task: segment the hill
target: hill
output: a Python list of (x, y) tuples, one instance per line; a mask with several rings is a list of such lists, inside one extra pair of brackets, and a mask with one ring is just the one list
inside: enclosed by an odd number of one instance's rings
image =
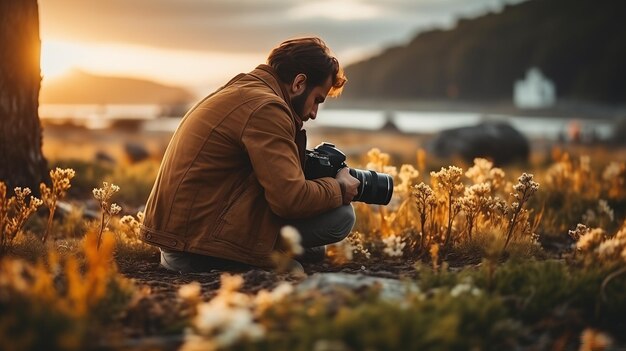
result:
[(74, 104), (153, 104), (174, 105), (185, 104), (192, 101), (194, 97), (190, 92), (182, 88), (160, 84), (147, 80), (119, 77), (100, 76), (77, 70), (73, 70), (67, 74), (47, 82), (43, 81), (40, 96), (40, 103)]
[(349, 83), (344, 93), (346, 98), (414, 99), (424, 98), (470, 100), (511, 100), (514, 81), (522, 79), (529, 67), (537, 67), (556, 84), (558, 98), (615, 103), (626, 103), (626, 31), (622, 18), (626, 10), (626, 2), (619, 0), (533, 0), (506, 7), (500, 13), (491, 13), (472, 19), (463, 19), (451, 30), (433, 30), (420, 33), (408, 45), (390, 48), (378, 55), (346, 67)]

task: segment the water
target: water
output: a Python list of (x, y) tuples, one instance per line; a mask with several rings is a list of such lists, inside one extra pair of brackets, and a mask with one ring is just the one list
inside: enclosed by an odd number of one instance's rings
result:
[(501, 121), (508, 122), (525, 135), (532, 138), (539, 138), (554, 140), (565, 134), (571, 132), (572, 128), (577, 128), (581, 131), (593, 132), (598, 139), (605, 140), (612, 136), (614, 122), (611, 120), (550, 117), (515, 116), (496, 114), (485, 114), (469, 112), (452, 112), (402, 111), (386, 111), (350, 110), (322, 110), (316, 120), (307, 122), (307, 128), (335, 127), (340, 128), (354, 128), (370, 130), (377, 130), (390, 121), (401, 131), (405, 133), (426, 134), (433, 134), (449, 128), (472, 126), (484, 121)]
[[(393, 111), (373, 110), (329, 110), (323, 109), (319, 111), (318, 118), (307, 122), (306, 127), (311, 130), (325, 128), (346, 128), (373, 131), (378, 130), (390, 122), (401, 132), (419, 134), (432, 134), (448, 128), (476, 125), (482, 121), (507, 121), (528, 137), (555, 140), (575, 127), (582, 131), (592, 131), (597, 139), (607, 139), (611, 137), (614, 121), (608, 120), (578, 118), (574, 119), (547, 116), (543, 117), (515, 116), (466, 112)], [(144, 131), (151, 132), (173, 132), (180, 122), (181, 117), (160, 117), (164, 110), (162, 106), (156, 105), (44, 105), (40, 107), (39, 113), (43, 120), (58, 121), (67, 121), (94, 129), (108, 128), (114, 120), (140, 120)]]

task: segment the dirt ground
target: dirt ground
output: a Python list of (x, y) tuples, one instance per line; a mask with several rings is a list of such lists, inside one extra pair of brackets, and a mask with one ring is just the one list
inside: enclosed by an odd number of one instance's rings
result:
[[(273, 271), (253, 268), (227, 271), (217, 268), (204, 273), (179, 273), (170, 271), (160, 266), (158, 253), (152, 256), (141, 260), (118, 259), (118, 266), (120, 271), (124, 276), (133, 280), (137, 285), (150, 287), (153, 294), (162, 295), (162, 299), (174, 298), (180, 286), (195, 281), (201, 284), (204, 297), (212, 297), (220, 285), (220, 276), (224, 273), (241, 274), (245, 280), (243, 291), (247, 293), (255, 293), (263, 289), (272, 289), (282, 281), (298, 282), (306, 278), (306, 276), (299, 277), (294, 275), (277, 273)], [(358, 262), (351, 262), (343, 264), (333, 264), (327, 259), (319, 263), (304, 263), (303, 267), (307, 276), (317, 273), (336, 272), (355, 274), (361, 274), (376, 277), (397, 279), (406, 278), (415, 278), (417, 274), (414, 261), (400, 261), (368, 262), (367, 267)]]
[(198, 282), (202, 288), (202, 299), (207, 302), (215, 295), (220, 286), (220, 278), (223, 273), (241, 274), (245, 280), (242, 292), (253, 294), (263, 289), (271, 290), (284, 281), (295, 283), (301, 282), (316, 273), (337, 272), (395, 279), (406, 278), (416, 278), (417, 272), (412, 261), (403, 261), (367, 262), (367, 268), (357, 261), (344, 264), (334, 264), (326, 260), (320, 263), (310, 264), (303, 264), (306, 276), (300, 276), (253, 268), (225, 271), (217, 268), (203, 273), (187, 273), (183, 274), (170, 271), (160, 266), (158, 252), (140, 259), (117, 258), (118, 268), (121, 274), (133, 281), (138, 290), (146, 292), (139, 300), (135, 301), (124, 315), (117, 318), (115, 322), (107, 327), (111, 336), (100, 348), (105, 349), (160, 350), (177, 350), (184, 342), (184, 333), (181, 329), (185, 312), (185, 305), (177, 296), (180, 287), (191, 282)]

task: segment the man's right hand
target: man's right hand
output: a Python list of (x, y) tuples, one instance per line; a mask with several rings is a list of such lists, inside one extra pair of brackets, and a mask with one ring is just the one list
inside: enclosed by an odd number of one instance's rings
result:
[(348, 167), (344, 167), (338, 172), (335, 178), (339, 183), (342, 192), (343, 200), (343, 204), (346, 205), (350, 204), (351, 202), (358, 193), (358, 188), (360, 184), (359, 180), (350, 175)]

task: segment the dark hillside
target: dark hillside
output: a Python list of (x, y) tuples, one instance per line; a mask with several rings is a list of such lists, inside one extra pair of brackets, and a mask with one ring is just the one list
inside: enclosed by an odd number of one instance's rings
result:
[(626, 2), (621, 0), (532, 0), (516, 5), (507, 6), (501, 13), (492, 13), (473, 19), (461, 19), (452, 30), (436, 30), (420, 33), (407, 46), (391, 48), (379, 55), (347, 67), (346, 72), (350, 81), (344, 95), (349, 98), (447, 98), (465, 100), (494, 100), (511, 99), (514, 81), (523, 78), (528, 67), (537, 67), (556, 84), (558, 97), (601, 102), (626, 103), (626, 27), (623, 23), (626, 12)]

